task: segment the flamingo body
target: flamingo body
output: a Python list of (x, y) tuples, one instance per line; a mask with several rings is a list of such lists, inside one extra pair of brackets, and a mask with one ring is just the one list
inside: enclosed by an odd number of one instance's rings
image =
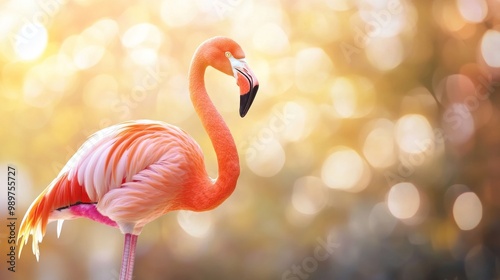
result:
[(110, 226), (119, 228), (125, 236), (125, 242), (122, 266), (121, 279), (131, 279), (136, 241), (144, 226), (155, 219), (171, 211), (180, 209), (198, 211), (210, 210), (218, 206), (233, 192), (240, 172), (238, 155), (234, 141), (228, 128), (208, 97), (204, 84), (204, 73), (207, 66), (212, 66), (222, 72), (235, 77), (240, 88), (240, 116), (245, 116), (257, 92), (258, 83), (253, 73), (246, 64), (243, 51), (233, 40), (222, 37), (216, 37), (204, 42), (197, 50), (191, 63), (189, 76), (191, 100), (198, 115), (211, 140), (217, 156), (219, 175), (216, 180), (210, 178), (205, 170), (204, 157), (199, 145), (185, 132), (178, 127), (159, 121), (143, 120), (131, 121), (105, 128), (89, 138), (64, 167), (59, 174), (43, 192), (37, 197), (28, 210), (21, 224), (18, 237), (20, 244), (19, 256), (30, 235), (33, 235), (32, 252), (39, 258), (38, 244), (42, 241), (48, 223), (57, 220), (59, 236), (63, 221), (83, 217)]
[[(199, 186), (205, 185), (210, 182), (199, 181), (209, 178), (204, 169), (204, 157), (198, 144), (184, 131), (174, 126), (157, 121), (144, 120), (124, 123), (107, 128), (95, 134), (86, 141), (82, 147), (66, 165), (54, 181), (39, 196), (28, 211), (27, 219), (20, 230), (23, 236), (21, 242), (30, 235), (23, 234), (28, 230), (44, 234), (46, 223), (55, 220), (65, 220), (83, 217), (111, 226), (119, 227), (122, 233), (140, 234), (143, 226), (158, 217), (170, 211), (179, 209), (206, 210), (207, 206), (200, 199), (196, 205), (191, 205), (186, 198)], [(34, 253), (38, 255), (38, 246), (34, 244)], [(35, 244), (42, 241), (39, 233), (37, 239)]]

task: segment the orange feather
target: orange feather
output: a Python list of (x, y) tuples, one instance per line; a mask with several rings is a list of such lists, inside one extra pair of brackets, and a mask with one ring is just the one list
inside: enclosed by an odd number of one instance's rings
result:
[[(33, 253), (39, 258), (38, 244), (42, 241), (48, 223), (54, 220), (60, 221), (81, 217), (85, 217), (104, 224), (117, 227), (125, 234), (125, 245), (122, 263), (122, 279), (131, 279), (135, 246), (137, 239), (145, 224), (172, 210), (206, 211), (217, 207), (233, 192), (240, 173), (239, 160), (235, 143), (227, 126), (209, 98), (204, 85), (204, 75), (206, 67), (211, 66), (222, 72), (236, 77), (240, 88), (240, 117), (245, 116), (253, 101), (258, 89), (258, 82), (244, 59), (244, 54), (239, 45), (229, 38), (215, 37), (202, 44), (197, 50), (191, 64), (189, 75), (189, 88), (194, 108), (211, 140), (217, 156), (219, 175), (216, 180), (209, 178), (205, 169), (203, 153), (197, 143), (184, 131), (174, 126), (162, 122), (145, 120), (132, 121), (105, 128), (90, 137), (64, 167), (57, 177), (32, 203), (21, 223), (18, 239), (21, 243), (19, 255), (31, 234)], [(60, 230), (61, 223), (58, 223), (58, 235)]]

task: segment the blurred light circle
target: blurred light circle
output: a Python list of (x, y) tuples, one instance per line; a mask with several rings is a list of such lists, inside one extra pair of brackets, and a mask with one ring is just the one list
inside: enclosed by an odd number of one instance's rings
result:
[(197, 4), (195, 0), (164, 0), (161, 5), (160, 10), (161, 19), (169, 26), (174, 27), (179, 27), (184, 26), (190, 24), (194, 20), (198, 13)]
[(390, 120), (384, 119), (380, 119), (373, 123), (373, 129), (369, 132), (364, 141), (363, 148), (363, 154), (370, 165), (376, 168), (385, 168), (395, 163), (396, 159), (396, 154), (394, 142), (394, 124)]
[(456, 1), (433, 1), (433, 13), (436, 21), (445, 29), (453, 32), (457, 32), (465, 26), (466, 22), (460, 13), (459, 9), (458, 9)]
[(297, 102), (291, 101), (286, 103), (281, 110), (276, 111), (276, 113), (270, 120), (270, 125), (273, 126), (275, 132), (281, 134), (284, 140), (292, 142), (299, 141), (308, 136), (314, 128), (317, 121), (317, 115), (311, 112), (315, 107), (306, 100), (301, 100)]
[[(322, 165), (321, 176), (324, 183), (329, 187), (334, 189), (349, 190), (358, 189), (358, 183), (362, 182), (363, 177), (367, 175), (365, 170), (366, 166), (357, 152), (347, 147), (338, 147), (336, 151), (329, 155)], [(364, 184), (363, 188), (367, 186)]]
[(14, 50), (18, 58), (22, 60), (33, 60), (39, 57), (45, 50), (47, 46), (48, 40), (48, 34), (46, 28), (42, 25), (33, 23), (29, 21), (25, 21), (24, 25), (22, 26), (16, 34), (12, 36), (11, 41), (13, 44)]
[(140, 23), (133, 26), (126, 30), (121, 39), (123, 45), (128, 48), (132, 48), (146, 44), (155, 49), (159, 48), (161, 44), (161, 40), (162, 36), (161, 32), (158, 27), (152, 24), (148, 23)]
[(483, 36), (481, 42), (481, 52), (484, 59), (487, 64), (492, 67), (500, 67), (500, 54), (499, 50), (500, 42), (500, 31), (490, 29), (490, 30), (486, 31)]
[(456, 103), (458, 102), (463, 103), (467, 99), (473, 97), (477, 100), (477, 97), (474, 96), (475, 91), (475, 87), (471, 79), (465, 75), (461, 74), (452, 74), (441, 80), (439, 87), (445, 86), (446, 96), (451, 103)]
[(402, 3), (401, 1), (385, 0), (380, 1), (358, 1), (359, 11), (359, 16), (363, 22), (362, 26), (360, 26), (357, 32), (364, 32), (365, 36), (371, 37), (367, 40), (377, 37), (378, 38), (382, 37), (387, 38), (396, 36), (404, 30), (409, 30), (414, 28), (415, 22), (417, 22), (417, 13), (411, 3)]
[(100, 61), (103, 56), (105, 52), (105, 48), (101, 46), (97, 45), (88, 45), (86, 46), (82, 46), (77, 49), (74, 54), (73, 59), (75, 66), (81, 69), (86, 69), (91, 67), (95, 65)]
[(298, 52), (295, 58), (295, 78), (294, 80), (299, 90), (308, 93), (315, 93), (321, 90), (328, 79), (332, 76), (333, 66), (332, 62), (330, 58), (323, 49), (314, 47), (305, 49)]
[(343, 77), (338, 77), (340, 78), (335, 79), (330, 91), (333, 101), (333, 107), (338, 115), (343, 118), (348, 118), (353, 116), (355, 112), (356, 108), (356, 90), (354, 86), (351, 81), (347, 78)]
[(156, 63), (158, 59), (158, 52), (163, 40), (163, 35), (157, 26), (149, 23), (140, 23), (142, 24), (137, 24), (129, 28), (123, 35), (121, 39), (123, 45), (127, 48), (132, 59), (137, 64), (149, 65)]
[(334, 80), (330, 89), (330, 95), (332, 99), (332, 104), (336, 114), (343, 118), (358, 118), (363, 117), (370, 113), (375, 106), (376, 95), (374, 91), (372, 82), (368, 79), (358, 76), (352, 76), (348, 77), (339, 77)]
[(78, 69), (87, 69), (94, 66), (100, 62), (106, 51), (107, 46), (116, 35), (118, 32), (118, 25), (115, 20), (107, 19), (101, 19), (86, 29), (78, 36), (74, 39), (74, 42), (69, 43), (72, 48), (71, 52), (74, 64)]
[(382, 71), (386, 71), (391, 70), (397, 67), (403, 61), (404, 55), (404, 51), (403, 46), (400, 39), (397, 37), (380, 38), (378, 37), (376, 38), (371, 38), (365, 49), (366, 54), (368, 59), (375, 68)]
[(396, 123), (395, 132), (396, 142), (401, 150), (406, 153), (414, 154), (427, 152), (434, 149), (435, 143), (433, 130), (428, 121), (425, 117), (419, 114), (408, 114), (401, 117)]
[(246, 156), (246, 161), (249, 169), (257, 175), (263, 177), (272, 177), (282, 170), (286, 159), (285, 152), (280, 143), (276, 140), (274, 135), (270, 128), (265, 128), (258, 133), (256, 138), (247, 149)]
[(326, 205), (327, 199), (327, 194), (323, 186), (323, 182), (319, 178), (311, 176), (305, 176), (297, 179), (294, 184), (293, 188), (292, 199), (292, 204), (296, 210), (304, 214), (313, 215), (317, 213)]
[[(285, 57), (281, 58), (277, 57), (277, 59), (272, 62), (272, 69), (273, 71), (269, 73), (267, 79), (272, 81), (270, 84), (268, 81), (268, 90), (271, 94), (270, 93), (269, 97), (279, 96), (277, 95), (283, 94), (291, 88), (294, 84), (294, 80), (290, 78), (294, 75), (294, 57)], [(259, 82), (261, 82), (261, 75), (259, 71)]]
[(458, 227), (462, 230), (469, 230), (474, 229), (478, 225), (482, 218), (482, 205), (480, 200), (475, 193), (471, 192), (465, 192), (458, 196), (453, 206), (453, 216)]
[(415, 186), (411, 183), (407, 182), (401, 182), (403, 183), (398, 183), (391, 187), (387, 197), (387, 205), (390, 211), (393, 216), (399, 219), (408, 219), (413, 217), (417, 212), (420, 206), (420, 197), (419, 192)]
[(459, 11), (463, 18), (470, 22), (475, 23), (479, 23), (484, 20), (488, 13), (488, 6), (485, 0), (457, 0)]
[(288, 50), (289, 46), (289, 40), (287, 35), (283, 29), (278, 25), (274, 23), (266, 23), (258, 28), (261, 32), (255, 32), (253, 38), (253, 45), (259, 50), (266, 53), (271, 55), (282, 54)]
[(181, 210), (177, 215), (177, 220), (182, 229), (191, 236), (201, 238), (206, 237), (209, 233), (211, 229), (212, 225), (212, 216), (211, 212), (205, 211), (207, 212), (197, 212)]

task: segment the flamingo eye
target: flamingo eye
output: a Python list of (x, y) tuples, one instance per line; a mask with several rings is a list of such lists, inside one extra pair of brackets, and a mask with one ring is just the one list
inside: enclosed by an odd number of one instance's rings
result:
[(225, 54), (226, 57), (228, 58), (232, 57), (232, 54), (228, 51), (226, 51)]

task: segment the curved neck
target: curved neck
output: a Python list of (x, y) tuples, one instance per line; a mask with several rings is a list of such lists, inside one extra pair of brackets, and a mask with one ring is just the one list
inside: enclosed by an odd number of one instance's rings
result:
[(205, 86), (204, 79), (204, 75), (208, 64), (203, 54), (203, 50), (198, 48), (191, 63), (189, 74), (189, 87), (191, 99), (195, 110), (199, 117), (211, 141), (216, 154), (218, 165), (218, 178), (214, 183), (206, 177), (200, 187), (201, 188), (192, 199), (194, 210), (208, 210), (214, 208), (224, 201), (234, 190), (238, 178), (240, 173), (239, 159), (235, 143), (228, 127), (208, 96)]

